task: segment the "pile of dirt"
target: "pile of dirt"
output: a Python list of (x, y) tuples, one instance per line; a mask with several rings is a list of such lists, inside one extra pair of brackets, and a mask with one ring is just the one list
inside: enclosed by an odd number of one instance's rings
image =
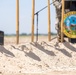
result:
[(72, 44), (68, 42), (62, 43), (58, 43), (56, 39), (55, 39), (50, 42), (46, 42), (42, 41), (42, 42), (27, 43), (16, 45), (15, 44), (0, 46), (0, 73), (17, 73), (15, 74), (22, 73), (48, 73), (52, 71), (75, 71), (76, 69), (76, 44)]

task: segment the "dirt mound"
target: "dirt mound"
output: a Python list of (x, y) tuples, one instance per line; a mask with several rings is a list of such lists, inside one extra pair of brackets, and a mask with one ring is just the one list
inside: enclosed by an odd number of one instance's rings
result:
[(44, 41), (36, 43), (37, 42), (31, 43), (26, 43), (17, 45), (13, 44), (14, 45), (8, 45), (0, 46), (0, 72), (3, 73), (48, 73), (52, 71), (75, 71), (76, 69), (76, 44), (71, 44), (68, 42), (62, 43), (58, 43), (56, 39), (55, 39), (50, 42), (44, 42)]

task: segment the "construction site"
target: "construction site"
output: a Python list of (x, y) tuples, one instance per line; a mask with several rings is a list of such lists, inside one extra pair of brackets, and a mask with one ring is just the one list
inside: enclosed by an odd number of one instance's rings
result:
[[(31, 10), (32, 17), (31, 15), (31, 29), (30, 27), (31, 32), (30, 36), (20, 36), (20, 29), (19, 31), (20, 25), (19, 19), (20, 7), (20, 1), (18, 0), (15, 1), (16, 9), (16, 25), (15, 23), (16, 29), (16, 35), (14, 36), (4, 36), (5, 32), (4, 31), (0, 31), (0, 75), (76, 75), (76, 1), (74, 0), (47, 0), (47, 5), (39, 10), (40, 11), (35, 12), (36, 2), (36, 0), (32, 0), (31, 3), (32, 7), (31, 5), (32, 12)], [(43, 11), (43, 10), (47, 9), (47, 22), (48, 20), (47, 29), (47, 34), (45, 37), (44, 35), (40, 36), (39, 33), (39, 13)], [(53, 5), (55, 9), (56, 14), (55, 21), (55, 26), (54, 26), (57, 32), (56, 35), (52, 35), (52, 25), (51, 23), (53, 15), (51, 15), (52, 10), (51, 9), (51, 5)], [(42, 31), (44, 31), (44, 27), (43, 26)], [(36, 28), (35, 25), (35, 20), (36, 22)], [(36, 29), (36, 34), (35, 32)]]

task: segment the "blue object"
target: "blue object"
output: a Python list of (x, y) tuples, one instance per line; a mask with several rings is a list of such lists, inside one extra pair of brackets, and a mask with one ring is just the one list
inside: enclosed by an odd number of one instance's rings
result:
[(70, 15), (72, 16), (68, 16), (64, 21), (64, 23), (67, 29), (70, 30), (71, 29), (72, 30), (76, 30), (76, 15)]

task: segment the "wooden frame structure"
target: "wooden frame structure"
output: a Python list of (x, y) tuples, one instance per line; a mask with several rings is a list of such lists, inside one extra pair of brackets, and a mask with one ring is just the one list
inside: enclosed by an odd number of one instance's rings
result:
[(50, 0), (48, 0), (48, 41), (51, 41), (51, 31), (50, 26), (51, 22), (50, 17)]
[[(19, 44), (19, 0), (16, 0), (16, 44)], [(35, 17), (34, 19), (35, 9), (35, 0), (32, 0), (32, 25), (31, 29), (32, 27), (31, 36), (31, 42), (34, 42), (34, 21)], [(50, 26), (50, 22), (51, 24), (50, 17), (50, 0), (48, 0), (47, 4), (48, 2), (48, 41), (52, 40), (51, 39), (51, 35), (50, 32), (51, 34), (50, 29), (51, 31)]]
[(34, 21), (35, 17), (34, 19), (35, 7), (35, 0), (32, 0), (32, 29), (31, 38), (31, 42), (34, 42)]
[[(19, 0), (16, 0), (16, 44), (19, 44)], [(34, 18), (35, 14), (34, 16), (35, 12), (35, 0), (32, 0), (32, 25), (31, 29), (32, 27), (31, 32), (31, 42), (34, 42), (34, 22), (35, 16)], [(50, 11), (50, 0), (47, 0), (48, 8), (48, 41), (51, 41), (51, 24)], [(64, 1), (66, 0), (62, 0), (62, 12), (61, 25), (61, 41), (62, 43), (64, 39), (63, 30), (63, 26), (64, 18), (64, 14), (65, 2)]]
[[(61, 42), (65, 41), (64, 40), (63, 28), (64, 20), (64, 14), (65, 2), (64, 1), (66, 0), (62, 0), (62, 11), (61, 24)], [(48, 41), (51, 41), (51, 33), (50, 35), (51, 31), (50, 26), (51, 22), (50, 15), (50, 0), (48, 0)], [(34, 15), (35, 7), (34, 9), (35, 5), (35, 0), (32, 0), (32, 36), (31, 41), (34, 42)]]
[(64, 18), (64, 14), (65, 2), (64, 1), (66, 0), (62, 0), (62, 12), (61, 23), (61, 44), (64, 40), (63, 30)]
[[(35, 0), (32, 0), (32, 31), (31, 42), (34, 42), (34, 20), (35, 8)], [(52, 40), (51, 39), (51, 35), (50, 32), (51, 34), (50, 23), (51, 23), (50, 16), (50, 0), (48, 0), (47, 4), (48, 2), (48, 41)]]
[(19, 0), (16, 0), (16, 44), (19, 44)]
[[(19, 0), (16, 0), (16, 44), (19, 44)], [(34, 22), (35, 16), (34, 18), (35, 14), (35, 0), (32, 0), (32, 25), (31, 29), (32, 27), (31, 34), (31, 42), (34, 42)], [(61, 22), (61, 37), (60, 35), (61, 39), (61, 42), (65, 41), (64, 40), (63, 28), (64, 20), (64, 14), (65, 4), (65, 0), (62, 0), (62, 9)], [(48, 41), (51, 41), (51, 24), (50, 11), (50, 0), (47, 0), (48, 8)]]

